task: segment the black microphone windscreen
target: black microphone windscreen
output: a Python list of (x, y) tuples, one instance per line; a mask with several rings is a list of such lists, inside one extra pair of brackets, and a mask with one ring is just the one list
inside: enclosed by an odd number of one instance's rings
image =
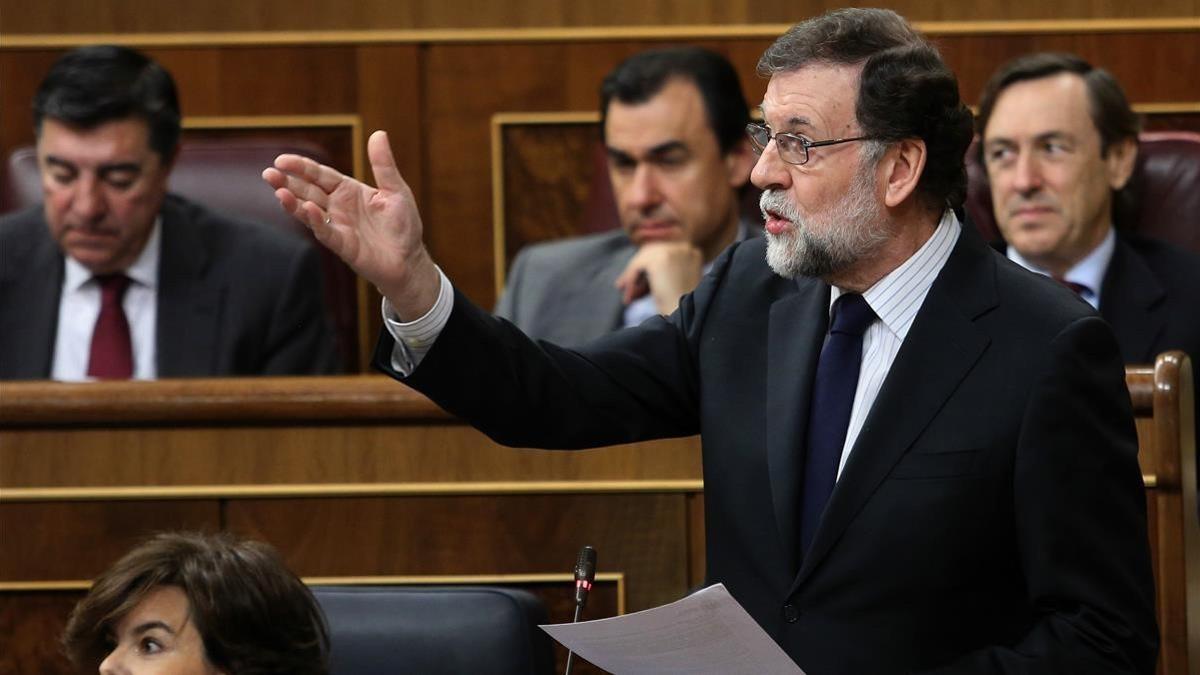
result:
[(596, 549), (589, 545), (584, 547), (580, 550), (575, 569), (575, 578), (578, 580), (585, 580), (591, 583), (594, 579), (597, 562), (597, 556)]

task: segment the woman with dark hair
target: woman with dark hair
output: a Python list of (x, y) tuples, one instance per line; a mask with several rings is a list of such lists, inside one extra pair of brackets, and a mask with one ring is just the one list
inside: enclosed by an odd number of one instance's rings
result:
[(67, 655), (81, 672), (117, 673), (139, 675), (170, 673), (174, 675), (261, 675), (275, 674), (326, 675), (327, 671), (328, 637), (323, 617), (309, 589), (284, 564), (273, 548), (261, 542), (238, 540), (230, 536), (187, 533), (165, 533), (154, 536), (131, 551), (97, 578), (88, 595), (74, 608), (62, 639)]

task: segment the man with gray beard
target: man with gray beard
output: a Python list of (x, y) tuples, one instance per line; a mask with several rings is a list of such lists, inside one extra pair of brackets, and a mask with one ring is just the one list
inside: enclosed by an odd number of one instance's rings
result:
[(804, 219), (782, 190), (772, 189), (764, 191), (759, 200), (765, 221), (770, 213), (781, 214), (785, 220), (802, 224), (798, 231), (767, 232), (767, 261), (772, 270), (784, 278), (809, 277), (823, 277), (871, 254), (886, 241), (887, 235), (881, 224), (882, 216), (873, 193), (874, 179), (872, 172), (876, 159), (870, 157), (885, 147), (875, 141), (864, 141), (866, 156), (845, 196), (826, 214), (814, 214), (805, 227)]
[(758, 623), (811, 675), (931, 673), (1152, 673), (1157, 643), (1144, 499), (1131, 409), (1117, 346), (1108, 327), (1083, 302), (1002, 258), (953, 216), (965, 193), (964, 154), (973, 126), (954, 77), (933, 47), (892, 11), (848, 8), (797, 24), (764, 53), (758, 70), (770, 80), (762, 103), (763, 123), (747, 127), (760, 155), (751, 180), (770, 195), (763, 205), (769, 237), (735, 243), (675, 312), (571, 350), (531, 341), (518, 328), (471, 305), (436, 267), (421, 241), (422, 222), (381, 131), (371, 137), (369, 150), (378, 190), (296, 156), (283, 156), (265, 174), (283, 204), (384, 294), (386, 322), (375, 364), (502, 443), (524, 447), (581, 448), (700, 433), (703, 440), (708, 581), (722, 582)]

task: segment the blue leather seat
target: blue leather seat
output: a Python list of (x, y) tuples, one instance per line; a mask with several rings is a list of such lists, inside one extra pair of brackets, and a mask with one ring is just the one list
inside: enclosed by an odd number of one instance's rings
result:
[(377, 675), (398, 673), (508, 675), (553, 673), (553, 663), (550, 639), (537, 625), (547, 622), (545, 607), (539, 598), (524, 590), (490, 587), (359, 586), (313, 586), (313, 591), (326, 616), (331, 640), (330, 675)]

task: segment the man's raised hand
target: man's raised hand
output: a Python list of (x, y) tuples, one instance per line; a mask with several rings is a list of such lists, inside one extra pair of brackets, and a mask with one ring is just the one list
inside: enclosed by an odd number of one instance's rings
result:
[(351, 266), (358, 274), (374, 284), (390, 302), (402, 320), (412, 320), (424, 314), (436, 301), (439, 285), (439, 275), (422, 241), (423, 225), (411, 190), (398, 171), (385, 131), (375, 131), (368, 140), (368, 154), (377, 187), (373, 188), (332, 168), (301, 156), (289, 154), (280, 155), (273, 166), (263, 172), (263, 179), (273, 187), (283, 208), (311, 228), (317, 239)]

